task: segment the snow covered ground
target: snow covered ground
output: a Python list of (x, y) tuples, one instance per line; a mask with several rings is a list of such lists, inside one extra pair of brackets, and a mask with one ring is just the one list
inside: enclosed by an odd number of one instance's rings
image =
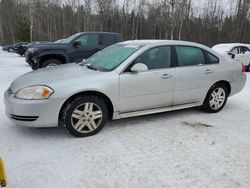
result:
[(57, 188), (128, 187), (171, 187), (175, 188), (212, 187), (220, 188), (225, 187), (249, 187), (250, 183), (250, 80), (249, 77), (245, 89), (239, 94), (230, 98), (224, 110), (216, 114), (208, 114), (196, 109), (191, 109), (145, 116), (114, 121), (107, 124), (105, 128), (97, 135), (91, 137), (78, 139), (71, 136), (62, 128), (42, 129), (35, 129), (24, 127), (18, 127), (8, 120), (4, 113), (3, 94), (14, 78), (31, 70), (20, 56), (0, 51), (0, 95), (1, 99), (0, 106), (0, 155), (4, 158), (10, 188), (16, 188)]

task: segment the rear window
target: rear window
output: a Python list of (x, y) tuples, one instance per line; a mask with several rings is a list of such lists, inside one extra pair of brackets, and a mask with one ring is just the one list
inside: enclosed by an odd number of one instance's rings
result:
[(180, 66), (190, 66), (194, 65), (205, 64), (205, 59), (204, 54), (202, 50), (202, 49), (196, 47), (184, 46), (176, 46), (176, 50), (178, 62), (179, 67)]

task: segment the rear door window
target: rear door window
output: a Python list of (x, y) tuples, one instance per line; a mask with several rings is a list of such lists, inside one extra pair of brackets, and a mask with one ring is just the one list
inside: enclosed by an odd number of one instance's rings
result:
[(178, 63), (179, 68), (181, 66), (191, 66), (196, 65), (205, 64), (205, 59), (204, 54), (202, 49), (196, 47), (186, 46), (176, 46), (176, 51)]
[(80, 46), (92, 48), (96, 48), (98, 45), (98, 35), (96, 34), (85, 34), (76, 39), (76, 42), (77, 40), (80, 44)]
[(109, 46), (116, 43), (117, 40), (115, 35), (102, 35), (102, 45), (105, 46)]

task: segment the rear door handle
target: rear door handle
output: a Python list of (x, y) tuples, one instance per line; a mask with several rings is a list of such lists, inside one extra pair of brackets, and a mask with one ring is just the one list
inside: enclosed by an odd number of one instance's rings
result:
[(206, 74), (210, 74), (214, 72), (213, 71), (209, 69), (208, 68), (205, 72)]
[(162, 75), (161, 78), (164, 79), (172, 78), (173, 76), (170, 74), (165, 73), (165, 74)]

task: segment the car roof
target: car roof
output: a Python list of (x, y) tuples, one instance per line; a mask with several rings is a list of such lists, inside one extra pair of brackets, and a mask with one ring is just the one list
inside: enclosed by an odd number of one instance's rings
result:
[(90, 32), (82, 32), (78, 33), (79, 35), (82, 34), (90, 33), (93, 34), (110, 34), (117, 35), (121, 35), (121, 33), (109, 32), (102, 32), (92, 31)]
[(199, 47), (210, 51), (211, 49), (208, 47), (204, 45), (198, 43), (186, 41), (174, 40), (132, 40), (128, 41), (121, 42), (118, 44), (135, 45), (145, 46), (148, 45), (177, 45), (190, 46)]
[(230, 47), (241, 46), (245, 46), (249, 47), (250, 45), (250, 44), (240, 43), (223, 43), (215, 45), (212, 47)]

